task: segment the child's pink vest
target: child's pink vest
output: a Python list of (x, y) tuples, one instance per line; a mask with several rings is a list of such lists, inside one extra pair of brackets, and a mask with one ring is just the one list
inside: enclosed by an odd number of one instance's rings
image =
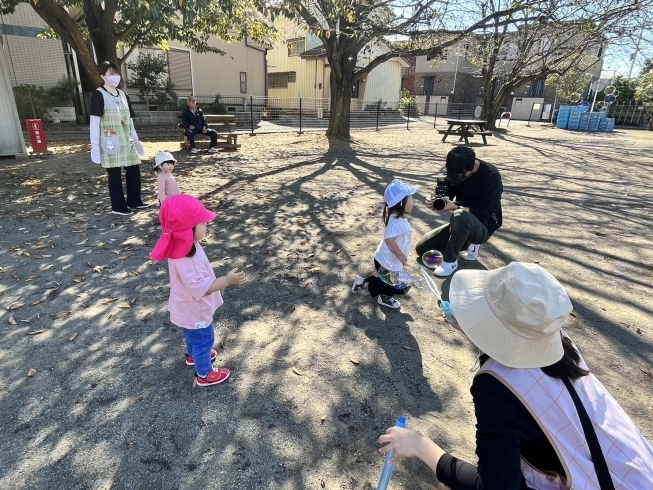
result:
[[(568, 479), (556, 474), (545, 474), (534, 468), (522, 458), (522, 471), (529, 487), (540, 490), (600, 490), (599, 484), (579, 417), (572, 399), (565, 385), (559, 380), (545, 375), (541, 369), (514, 369), (506, 367), (489, 358), (477, 373), (489, 373), (498, 379), (516, 395), (541, 427), (559, 457)], [(573, 384), (592, 422), (616, 489), (648, 490), (653, 489), (653, 450), (629, 417), (593, 374), (577, 379)], [(581, 359), (581, 367), (587, 368)]]

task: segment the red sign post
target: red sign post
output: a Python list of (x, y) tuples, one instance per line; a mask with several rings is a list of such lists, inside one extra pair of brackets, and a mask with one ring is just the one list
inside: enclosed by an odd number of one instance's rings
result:
[(41, 119), (27, 119), (26, 122), (27, 127), (30, 138), (33, 153), (47, 153), (47, 144), (45, 134), (42, 123)]

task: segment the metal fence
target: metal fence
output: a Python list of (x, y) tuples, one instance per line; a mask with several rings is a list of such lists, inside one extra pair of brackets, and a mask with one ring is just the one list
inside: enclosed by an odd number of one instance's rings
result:
[[(205, 95), (196, 95), (195, 98), (205, 114), (234, 114), (237, 132), (253, 134), (261, 133), (323, 131), (328, 128), (330, 113), (330, 99)], [(447, 119), (488, 119), (479, 103), (439, 103), (419, 102), (414, 99), (393, 102), (352, 99), (350, 110), (350, 128), (358, 130), (381, 130), (387, 128), (434, 128), (439, 125), (444, 126)], [(135, 123), (138, 129), (160, 134), (177, 134), (181, 111), (187, 107), (187, 96), (169, 100), (163, 106), (142, 102), (132, 95), (132, 105), (136, 113)], [(42, 117), (47, 124), (55, 121), (84, 123), (90, 109), (90, 93), (82, 93), (66, 108), (47, 108), (37, 104), (39, 98), (27, 93), (15, 96), (20, 114), (29, 117)], [(615, 117), (617, 125), (635, 127), (644, 129), (651, 120), (653, 109), (650, 105), (615, 103), (608, 108), (608, 117)], [(533, 120), (539, 119), (539, 115), (533, 115)]]
[(632, 102), (624, 103), (614, 102), (616, 103), (610, 105), (607, 110), (607, 117), (615, 119), (615, 125), (619, 126), (634, 127), (645, 129), (648, 126), (653, 118), (653, 104), (645, 104)]

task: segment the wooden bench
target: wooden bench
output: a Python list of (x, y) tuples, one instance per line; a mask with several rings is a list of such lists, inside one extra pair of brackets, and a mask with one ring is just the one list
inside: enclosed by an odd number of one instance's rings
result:
[[(238, 135), (232, 132), (236, 127), (235, 116), (230, 114), (223, 114), (219, 115), (205, 115), (210, 129), (214, 129), (218, 134), (218, 142), (217, 147), (223, 149), (236, 150), (242, 146), (237, 143)], [(185, 126), (179, 122), (178, 127), (182, 130), (180, 147), (186, 151), (190, 151), (190, 143), (187, 136)], [(210, 136), (199, 133), (195, 136), (197, 148), (209, 149), (210, 141), (198, 141), (198, 137), (210, 138)], [(181, 121), (181, 114), (177, 118)]]

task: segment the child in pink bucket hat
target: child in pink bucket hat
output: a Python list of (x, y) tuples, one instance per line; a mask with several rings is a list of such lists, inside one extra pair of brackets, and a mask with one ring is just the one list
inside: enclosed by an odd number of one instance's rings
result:
[(195, 366), (197, 386), (204, 387), (221, 383), (229, 377), (230, 371), (225, 368), (215, 369), (212, 365), (218, 353), (212, 348), (215, 340), (213, 324), (213, 314), (224, 303), (220, 291), (232, 285), (241, 285), (245, 279), (245, 273), (233, 268), (226, 276), (217, 278), (208, 258), (199, 243), (205, 236), (208, 223), (217, 217), (215, 213), (208, 211), (198, 199), (190, 195), (180, 194), (166, 199), (161, 205), (159, 217), (163, 229), (163, 233), (149, 256), (154, 260), (159, 261), (168, 260), (171, 287), (168, 307), (172, 324), (183, 329), (187, 348), (186, 365)]

